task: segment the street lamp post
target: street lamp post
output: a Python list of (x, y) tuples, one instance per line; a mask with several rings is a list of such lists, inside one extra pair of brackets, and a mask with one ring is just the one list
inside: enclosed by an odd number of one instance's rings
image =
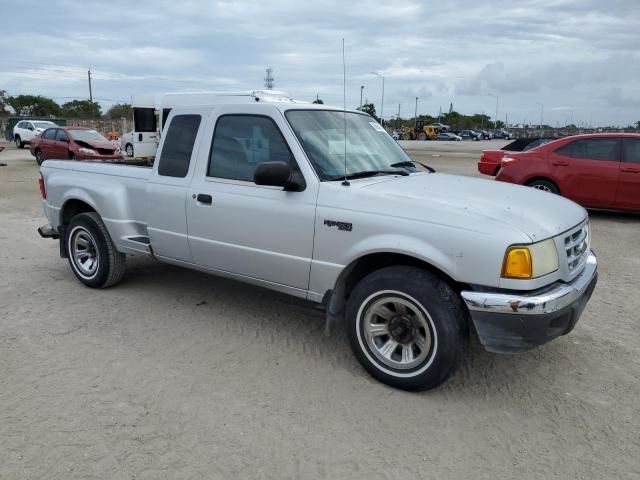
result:
[(364, 85), (361, 85), (360, 96), (360, 109), (362, 109), (363, 103), (363, 95)]
[(414, 122), (414, 129), (417, 128), (417, 113), (418, 101), (418, 97), (416, 97), (415, 100), (415, 105)]
[(542, 131), (543, 125), (543, 119), (544, 107), (543, 103), (538, 102), (538, 104), (541, 108), (540, 117), (540, 127), (539, 127)]
[(379, 73), (377, 72), (370, 72), (373, 74), (379, 76), (382, 80), (382, 93), (381, 98), (380, 113), (380, 117), (381, 123), (383, 126), (383, 118), (384, 98), (384, 93), (385, 77)]
[(498, 113), (499, 98), (498, 95), (493, 94), (489, 93), (489, 96), (494, 97), (495, 97), (496, 101), (496, 110), (494, 122), (494, 129), (497, 129)]

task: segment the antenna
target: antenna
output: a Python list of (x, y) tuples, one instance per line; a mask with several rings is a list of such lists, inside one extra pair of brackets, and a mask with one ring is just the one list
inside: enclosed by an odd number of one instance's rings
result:
[(342, 183), (343, 186), (350, 186), (350, 183), (347, 178), (347, 132), (346, 109), (346, 71), (345, 54), (345, 50), (344, 37), (342, 40), (342, 49), (343, 71), (343, 110), (344, 132), (344, 180)]

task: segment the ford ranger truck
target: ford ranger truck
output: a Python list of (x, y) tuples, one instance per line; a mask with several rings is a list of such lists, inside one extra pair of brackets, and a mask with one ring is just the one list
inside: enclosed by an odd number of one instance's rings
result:
[(412, 161), (375, 120), (362, 112), (284, 100), (271, 102), (252, 96), (209, 106), (180, 107), (172, 109), (153, 165), (47, 160), (41, 166), (40, 188), (48, 224), (38, 229), (42, 236), (60, 240), (60, 252), (79, 281), (92, 288), (112, 287), (123, 278), (127, 255), (134, 255), (255, 284), (324, 305), (328, 325), (343, 324), (356, 358), (371, 375), (388, 385), (407, 390), (426, 390), (443, 383), (461, 363), (473, 329), (486, 350), (502, 353), (526, 351), (572, 331), (597, 283), (597, 260), (591, 251), (588, 212), (568, 199), (530, 188), (434, 172)]

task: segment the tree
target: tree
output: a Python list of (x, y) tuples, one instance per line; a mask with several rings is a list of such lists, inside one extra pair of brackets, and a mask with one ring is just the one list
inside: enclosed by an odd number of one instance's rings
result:
[(125, 103), (121, 104), (115, 104), (106, 112), (106, 116), (110, 119), (128, 118), (132, 118), (132, 112), (133, 112), (131, 104)]
[(99, 118), (102, 114), (100, 105), (96, 102), (92, 102), (88, 100), (73, 100), (62, 105), (62, 115), (69, 118)]
[(8, 105), (8, 101), (9, 97), (6, 91), (4, 90), (0, 90), (0, 113), (2, 113), (5, 111), (5, 107)]
[(9, 96), (7, 102), (19, 116), (29, 116), (48, 117), (60, 115), (61, 111), (60, 106), (52, 99), (38, 95), (18, 95), (18, 96)]
[(638, 121), (637, 123), (636, 121), (635, 128), (639, 130), (640, 130), (640, 121)]
[(316, 104), (324, 104), (324, 101), (321, 99), (317, 98), (311, 103)]
[(357, 109), (363, 112), (368, 114), (377, 120), (376, 111), (374, 104), (370, 103), (366, 103)]

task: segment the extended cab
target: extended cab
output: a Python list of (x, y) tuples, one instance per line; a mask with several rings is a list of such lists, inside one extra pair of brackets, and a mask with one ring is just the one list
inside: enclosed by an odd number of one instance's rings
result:
[(255, 94), (221, 104), (174, 108), (169, 115), (153, 167), (94, 162), (45, 161), (40, 169), (44, 211), (50, 223), (38, 229), (43, 237), (60, 238), (60, 251), (81, 283), (100, 288), (115, 284), (123, 277), (126, 255), (144, 255), (163, 262), (250, 282), (325, 305), (328, 326), (342, 320), (356, 357), (373, 376), (395, 387), (412, 390), (433, 388), (445, 380), (461, 362), (472, 327), (487, 350), (498, 352), (525, 351), (572, 330), (597, 283), (596, 259), (591, 251), (587, 211), (569, 200), (529, 188), (438, 173), (413, 162), (373, 118), (360, 112), (287, 101), (269, 102)]

